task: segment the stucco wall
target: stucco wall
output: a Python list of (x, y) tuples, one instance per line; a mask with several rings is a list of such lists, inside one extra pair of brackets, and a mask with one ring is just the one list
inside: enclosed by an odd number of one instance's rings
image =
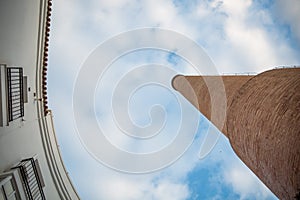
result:
[[(45, 184), (44, 191), (47, 199), (59, 200), (62, 199), (79, 199), (77, 194), (70, 181), (61, 159), (53, 125), (51, 113), (45, 112), (45, 76), (44, 71), (45, 64), (44, 56), (47, 22), (47, 14), (49, 11), (49, 1), (33, 0), (7, 0), (5, 1), (0, 1), (0, 25), (1, 29), (0, 34), (0, 63), (9, 66), (15, 66), (22, 67), (24, 71), (24, 75), (28, 77), (28, 103), (25, 103), (24, 116), (22, 119), (17, 119), (0, 128), (0, 173), (9, 169), (23, 159), (37, 155)], [(6, 98), (3, 94), (1, 98)]]

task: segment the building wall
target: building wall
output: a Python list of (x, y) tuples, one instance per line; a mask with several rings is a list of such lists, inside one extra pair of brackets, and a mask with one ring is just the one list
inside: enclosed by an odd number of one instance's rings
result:
[[(45, 113), (44, 95), (45, 89), (43, 86), (44, 58), (45, 48), (46, 20), (47, 12), (49, 12), (49, 1), (33, 0), (7, 0), (5, 1), (0, 1), (0, 25), (1, 29), (0, 34), (0, 64), (4, 64), (7, 66), (15, 66), (22, 67), (24, 71), (24, 76), (27, 76), (27, 83), (28, 101), (25, 105), (24, 117), (5, 124), (0, 129), (0, 173), (8, 170), (23, 159), (37, 155), (45, 184), (44, 191), (47, 199), (79, 199), (79, 198), (67, 174), (62, 161), (55, 136), (51, 112)], [(4, 101), (6, 93), (1, 93), (1, 103)]]

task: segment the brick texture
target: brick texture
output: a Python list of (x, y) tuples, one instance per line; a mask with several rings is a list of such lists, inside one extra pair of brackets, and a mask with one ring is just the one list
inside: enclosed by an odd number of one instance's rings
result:
[[(294, 199), (300, 188), (300, 175), (299, 171), (300, 163), (300, 68), (286, 68), (282, 69), (276, 69), (264, 72), (256, 76), (221, 76), (224, 85), (217, 84), (209, 87), (217, 93), (223, 90), (219, 88), (224, 87), (227, 99), (225, 121), (222, 126), (218, 120), (212, 121), (228, 137), (233, 148), (236, 153), (240, 158), (264, 183), (275, 195), (281, 199)], [(224, 108), (224, 103), (220, 102), (215, 103), (214, 101), (218, 101), (218, 94), (211, 94), (212, 90), (207, 88), (205, 79), (209, 79), (212, 83), (221, 77), (211, 76), (207, 77), (193, 76), (176, 76), (173, 81), (173, 87), (177, 90), (184, 96), (205, 115), (208, 119), (212, 118), (212, 108), (220, 105)], [(197, 99), (192, 98), (193, 91), (197, 95)], [(220, 115), (224, 115), (221, 108)]]

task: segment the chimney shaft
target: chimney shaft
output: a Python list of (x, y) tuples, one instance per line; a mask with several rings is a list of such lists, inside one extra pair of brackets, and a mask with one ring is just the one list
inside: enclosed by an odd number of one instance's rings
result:
[[(225, 109), (225, 114), (226, 114), (234, 96), (238, 89), (246, 82), (254, 76), (184, 76), (180, 75), (173, 78), (172, 82), (173, 88), (180, 92), (183, 96), (193, 104), (207, 119), (212, 120), (215, 126), (217, 126), (226, 136), (227, 132), (226, 123), (222, 122), (223, 127), (221, 127), (211, 117), (212, 113), (212, 106), (215, 106), (217, 110), (217, 116), (224, 105)], [(222, 89), (225, 89), (225, 93), (222, 93)], [(212, 105), (212, 99), (216, 103)], [(196, 94), (197, 98), (194, 98), (194, 94)], [(222, 98), (222, 95), (225, 95), (225, 98)], [(227, 102), (220, 102), (224, 100)], [(207, 87), (208, 83), (210, 88)], [(222, 85), (218, 84), (221, 82)]]
[[(225, 124), (223, 127), (217, 126), (229, 139), (234, 150), (240, 158), (260, 179), (276, 195), (281, 199), (294, 199), (300, 188), (300, 175), (299, 171), (300, 163), (300, 68), (286, 68), (267, 71), (256, 76), (222, 76), (227, 99), (226, 116)], [(211, 90), (208, 90), (204, 80), (207, 76), (178, 76), (173, 79), (173, 87), (189, 100), (191, 91), (187, 91), (187, 81), (198, 97), (198, 101), (190, 102), (197, 107), (209, 119), (211, 119)], [(212, 81), (217, 78), (210, 75), (209, 79)], [(219, 88), (215, 88), (217, 92)]]

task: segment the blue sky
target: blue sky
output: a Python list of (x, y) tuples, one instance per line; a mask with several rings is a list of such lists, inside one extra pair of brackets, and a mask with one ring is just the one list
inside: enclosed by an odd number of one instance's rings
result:
[[(196, 109), (168, 85), (164, 87), (155, 84), (144, 86), (136, 90), (129, 100), (119, 96), (116, 102), (121, 108), (126, 107), (127, 112), (119, 112), (114, 117), (111, 108), (111, 99), (122, 78), (131, 75), (133, 81), (120, 86), (126, 89), (150, 77), (155, 77), (155, 81), (171, 82), (172, 76), (148, 65), (158, 64), (181, 74), (195, 74), (195, 70), (186, 60), (172, 52), (155, 49), (142, 49), (122, 56), (113, 62), (96, 86), (94, 115), (81, 116), (82, 123), (87, 122), (94, 117), (101, 126), (110, 142), (127, 152), (141, 153), (157, 151), (167, 146), (173, 141), (181, 121), (181, 108), (185, 109), (190, 118), (183, 120), (187, 128), (197, 126), (195, 139), (184, 154), (171, 165), (151, 173), (139, 174), (124, 173), (110, 168), (95, 159), (84, 147), (77, 133), (72, 107), (74, 87), (82, 66), (96, 48), (105, 41), (113, 36), (130, 30), (147, 27), (154, 27), (176, 31), (197, 42), (203, 49), (214, 64), (219, 74), (230, 73), (261, 72), (279, 66), (300, 65), (300, 27), (298, 22), (300, 18), (300, 3), (296, 0), (281, 1), (277, 0), (230, 0), (184, 1), (118, 0), (104, 1), (98, 0), (78, 1), (65, 0), (67, 1), (54, 1), (51, 25), (49, 69), (49, 90), (50, 106), (54, 114), (55, 127), (63, 157), (71, 178), (82, 199), (107, 199), (111, 200), (158, 199), (168, 200), (199, 199), (277, 199), (235, 155), (226, 137), (221, 134), (215, 147), (205, 158), (199, 159), (199, 151), (206, 137), (211, 137), (208, 131), (210, 124)], [(149, 124), (156, 128), (161, 126), (156, 135), (148, 139), (136, 140), (123, 133), (116, 122), (125, 120), (129, 117), (132, 122), (130, 128), (137, 126), (144, 127)], [(146, 65), (147, 69), (139, 73), (136, 69)], [(98, 132), (90, 127), (86, 132)], [(90, 81), (87, 76), (86, 83)]]

